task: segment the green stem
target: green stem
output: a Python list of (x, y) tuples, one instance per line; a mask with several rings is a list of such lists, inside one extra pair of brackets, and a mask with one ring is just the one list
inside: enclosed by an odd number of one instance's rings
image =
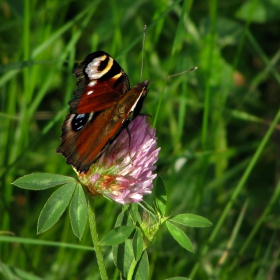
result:
[(127, 280), (131, 280), (133, 276), (136, 266), (138, 262), (134, 259), (133, 260), (130, 266), (127, 278)]
[[(218, 221), (209, 238), (207, 243), (202, 250), (201, 254), (201, 258), (205, 256), (208, 251), (209, 251), (210, 247), (220, 231), (222, 226), (226, 219), (228, 214), (232, 208), (233, 205), (242, 190), (258, 160), (261, 155), (273, 132), (280, 119), (280, 109), (279, 109), (274, 119), (262, 140), (248, 165), (243, 174), (240, 180), (232, 194), (230, 199), (222, 212)], [(197, 272), (201, 262), (197, 262), (193, 268), (189, 276), (192, 280)]]
[(89, 195), (88, 198), (88, 208), (89, 222), (91, 234), (95, 250), (96, 254), (97, 261), (100, 273), (101, 279), (104, 280), (108, 280), (108, 278), (105, 267), (103, 257), (101, 250), (101, 246), (98, 245), (99, 241), (98, 239), (98, 235), (96, 226), (95, 209), (95, 197)]

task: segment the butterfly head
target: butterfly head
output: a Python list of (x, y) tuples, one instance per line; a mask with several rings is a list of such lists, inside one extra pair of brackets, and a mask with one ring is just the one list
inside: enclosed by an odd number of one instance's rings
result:
[(148, 91), (148, 86), (150, 82), (149, 80), (144, 80), (146, 81), (138, 83), (132, 88), (135, 90), (139, 92), (141, 92), (141, 96), (144, 97), (147, 95)]

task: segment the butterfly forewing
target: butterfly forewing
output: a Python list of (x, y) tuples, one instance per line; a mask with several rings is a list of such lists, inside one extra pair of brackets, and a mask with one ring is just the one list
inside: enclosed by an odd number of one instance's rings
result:
[(61, 144), (57, 151), (63, 154), (67, 159), (67, 163), (72, 165), (80, 172), (87, 172), (91, 164), (97, 160), (106, 148), (108, 144), (112, 143), (126, 125), (140, 112), (143, 101), (147, 93), (148, 81), (136, 84), (136, 86), (129, 90), (129, 81), (127, 76), (116, 61), (104, 52), (99, 51), (90, 55), (73, 71), (78, 79), (77, 88), (74, 94), (74, 98), (69, 102), (70, 106), (70, 112), (63, 124), (62, 129)]
[(129, 80), (126, 74), (115, 60), (103, 51), (97, 51), (87, 56), (83, 62), (78, 67), (74, 69), (73, 73), (78, 78), (77, 88), (74, 94), (74, 98), (69, 102), (70, 108), (70, 112), (74, 114), (79, 114), (99, 111), (109, 107), (120, 98), (121, 95), (128, 91), (130, 87)]

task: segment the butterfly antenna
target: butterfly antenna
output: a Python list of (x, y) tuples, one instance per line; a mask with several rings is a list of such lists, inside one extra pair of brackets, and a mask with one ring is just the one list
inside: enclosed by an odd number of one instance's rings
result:
[(185, 73), (193, 71), (198, 69), (198, 67), (194, 67), (188, 70), (183, 71), (172, 75), (167, 76), (158, 80), (151, 82), (149, 83), (151, 84), (155, 83), (159, 81), (167, 79), (173, 77), (181, 75)]
[(141, 66), (140, 79), (140, 83), (142, 80), (143, 69), (144, 61), (144, 48), (146, 35), (147, 25), (144, 25), (143, 34), (142, 49), (142, 57)]

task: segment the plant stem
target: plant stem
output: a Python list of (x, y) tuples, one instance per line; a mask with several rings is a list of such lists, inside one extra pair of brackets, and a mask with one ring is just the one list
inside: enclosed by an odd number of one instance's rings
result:
[(138, 262), (134, 259), (133, 260), (130, 267), (127, 278), (127, 280), (131, 280), (133, 276), (136, 266)]
[(96, 226), (95, 207), (95, 197), (88, 195), (88, 208), (89, 222), (92, 239), (96, 254), (97, 261), (100, 273), (101, 279), (104, 280), (108, 280), (108, 278), (105, 267), (103, 257), (101, 250), (101, 246), (98, 245), (99, 240), (98, 239), (98, 235)]

